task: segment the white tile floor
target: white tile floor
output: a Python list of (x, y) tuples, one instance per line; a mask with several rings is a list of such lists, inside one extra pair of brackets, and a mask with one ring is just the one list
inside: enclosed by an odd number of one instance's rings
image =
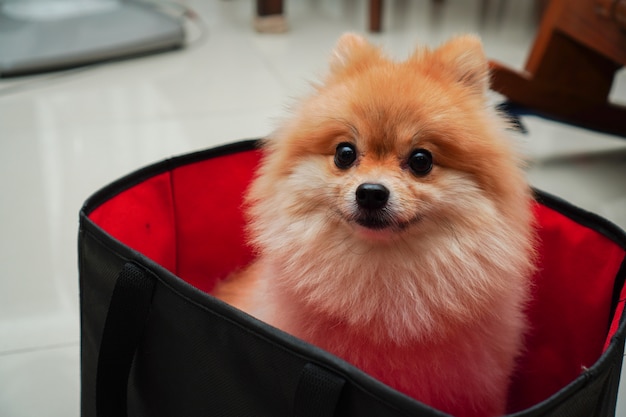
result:
[[(262, 136), (271, 131), (276, 118), (281, 116), (290, 99), (307, 91), (307, 81), (323, 73), (328, 54), (338, 36), (345, 31), (365, 31), (366, 0), (288, 0), (286, 4), (291, 31), (280, 35), (260, 35), (251, 30), (254, 2), (247, 0), (194, 0), (189, 2), (206, 23), (206, 38), (189, 49), (111, 64), (58, 76), (40, 76), (0, 81), (0, 415), (15, 417), (70, 417), (79, 415), (79, 337), (76, 239), (78, 210), (86, 198), (98, 188), (139, 167), (170, 156), (245, 138)], [(521, 138), (533, 162), (528, 172), (533, 184), (607, 217), (626, 229), (626, 141), (529, 117), (523, 119), (531, 134)], [(469, 31), (481, 33), (489, 56), (521, 69), (535, 33), (530, 2), (510, 2), (498, 20), (495, 7), (481, 26), (477, 1), (448, 1), (438, 23), (433, 23), (429, 1), (387, 1), (383, 34), (370, 36), (398, 57), (405, 57), (416, 40), (434, 45), (454, 34)], [(626, 78), (621, 74), (612, 97), (626, 103)], [(626, 389), (622, 389), (617, 416), (626, 417)], [(190, 25), (190, 38), (196, 38), (197, 28)]]

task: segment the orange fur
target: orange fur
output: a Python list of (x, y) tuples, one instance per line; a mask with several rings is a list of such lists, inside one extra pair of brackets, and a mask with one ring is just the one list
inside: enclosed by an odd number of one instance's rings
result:
[[(224, 282), (215, 292), (218, 297), (281, 329), (328, 350), (389, 385), (417, 399), (456, 416), (494, 416), (504, 413), (508, 382), (521, 347), (526, 324), (523, 313), (533, 266), (532, 198), (516, 152), (506, 132), (508, 124), (487, 104), (488, 66), (480, 41), (474, 36), (457, 37), (437, 49), (418, 48), (406, 62), (390, 61), (380, 50), (357, 35), (343, 35), (335, 49), (328, 76), (267, 141), (264, 161), (247, 197), (250, 236), (259, 256), (252, 266)], [(355, 201), (355, 189), (362, 183), (381, 184), (390, 191), (384, 215), (392, 220), (387, 226), (374, 228), (354, 222), (361, 209)], [(428, 150), (435, 165), (427, 175), (417, 175), (407, 167), (407, 159), (416, 148)], [(358, 156), (353, 165), (342, 169), (333, 162), (338, 143), (353, 143)]]

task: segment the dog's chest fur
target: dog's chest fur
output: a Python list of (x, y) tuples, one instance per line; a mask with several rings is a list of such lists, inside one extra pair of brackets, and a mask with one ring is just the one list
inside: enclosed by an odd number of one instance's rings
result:
[[(503, 299), (492, 303), (482, 316), (474, 316), (470, 323), (457, 318), (448, 323), (438, 317), (434, 327), (421, 337), (406, 323), (420, 320), (409, 311), (389, 316), (390, 309), (381, 304), (363, 321), (364, 312), (356, 319), (349, 318), (355, 312), (331, 316), (305, 301), (301, 295), (293, 293), (291, 288), (278, 286), (270, 290), (267, 285), (280, 280), (280, 270), (273, 266), (256, 264), (256, 273), (267, 274), (258, 284), (266, 287), (258, 289), (255, 315), (270, 324), (326, 350), (354, 365), (384, 383), (427, 404), (456, 416), (491, 416), (503, 414), (509, 377), (520, 345), (524, 322), (516, 307)], [(387, 306), (392, 306), (403, 297), (386, 299)]]

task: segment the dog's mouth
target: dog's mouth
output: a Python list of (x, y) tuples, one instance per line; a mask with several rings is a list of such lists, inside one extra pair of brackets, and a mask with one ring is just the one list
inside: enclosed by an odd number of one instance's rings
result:
[(349, 221), (353, 222), (360, 226), (373, 231), (388, 231), (399, 232), (408, 228), (408, 227), (421, 221), (421, 216), (417, 215), (408, 220), (402, 220), (385, 210), (375, 211), (360, 211), (349, 218)]
[(391, 227), (394, 223), (386, 219), (377, 217), (369, 216), (356, 217), (354, 221), (359, 225), (366, 228), (374, 230), (378, 230), (385, 229)]

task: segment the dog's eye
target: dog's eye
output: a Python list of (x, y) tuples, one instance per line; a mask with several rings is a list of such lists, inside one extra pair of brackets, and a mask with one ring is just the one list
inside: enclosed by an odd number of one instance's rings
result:
[(346, 169), (350, 167), (355, 161), (357, 156), (355, 146), (352, 144), (344, 142), (337, 145), (334, 160), (336, 166), (341, 169)]
[(417, 175), (422, 176), (426, 175), (432, 170), (433, 164), (432, 154), (428, 151), (424, 149), (418, 149), (412, 152), (408, 160), (408, 165), (412, 172)]

